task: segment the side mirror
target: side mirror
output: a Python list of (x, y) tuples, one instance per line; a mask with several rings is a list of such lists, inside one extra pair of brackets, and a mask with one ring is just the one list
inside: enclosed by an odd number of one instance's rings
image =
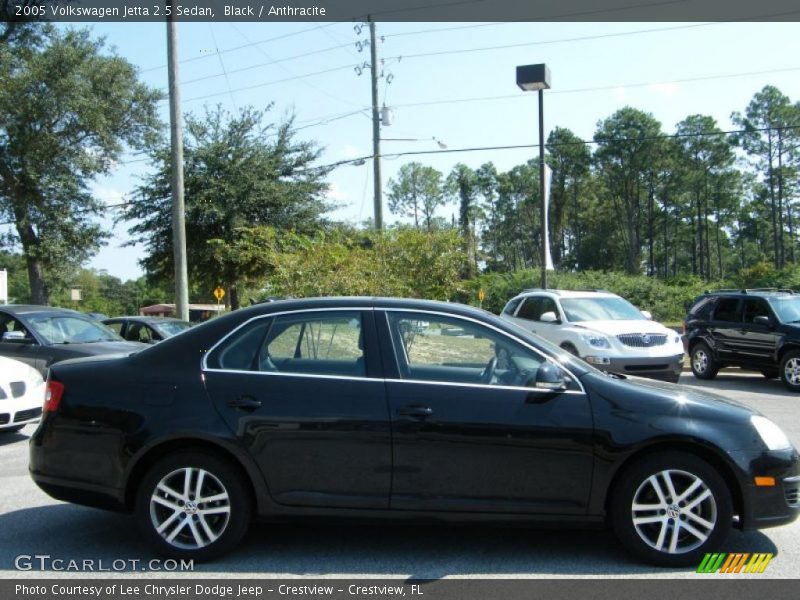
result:
[(650, 311), (644, 310), (640, 310), (641, 314), (648, 320), (652, 320), (652, 314)]
[(560, 322), (555, 312), (549, 311), (541, 314), (539, 318), (539, 322), (551, 323), (555, 323)]
[(754, 317), (753, 322), (754, 324), (766, 327), (769, 327), (773, 324), (769, 316), (761, 315)]
[(538, 369), (532, 387), (537, 389), (557, 392), (567, 390), (567, 383), (562, 370), (557, 366), (549, 362), (543, 362)]
[(29, 344), (34, 342), (31, 338), (27, 338), (22, 331), (9, 331), (2, 334), (2, 341), (6, 342), (22, 344)]

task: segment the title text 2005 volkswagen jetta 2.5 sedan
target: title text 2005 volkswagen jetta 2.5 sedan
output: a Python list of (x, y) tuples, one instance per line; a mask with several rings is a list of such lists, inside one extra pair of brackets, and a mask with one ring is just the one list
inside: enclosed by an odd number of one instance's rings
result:
[(253, 517), (334, 516), (611, 524), (620, 541), (639, 558), (661, 565), (697, 565), (703, 554), (717, 548), (731, 527), (759, 528), (789, 523), (800, 511), (800, 469), (797, 452), (776, 424), (746, 407), (684, 387), (604, 374), (541, 339), (483, 311), (453, 304), (395, 299), (329, 298), (272, 302), (233, 312), (129, 357), (73, 360), (52, 366), (43, 420), (31, 440), (31, 474), (38, 485), (56, 499), (133, 512), (140, 530), (161, 554), (206, 560), (235, 547)]

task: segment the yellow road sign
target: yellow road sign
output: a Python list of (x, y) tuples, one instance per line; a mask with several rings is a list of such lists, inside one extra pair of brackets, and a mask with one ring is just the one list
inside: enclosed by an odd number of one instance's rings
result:
[(485, 299), (486, 295), (485, 290), (481, 288), (478, 293), (478, 298), (480, 302), (483, 302)]
[(216, 301), (221, 301), (224, 297), (225, 296), (225, 292), (223, 288), (221, 287), (217, 287), (213, 292), (214, 297), (218, 300)]

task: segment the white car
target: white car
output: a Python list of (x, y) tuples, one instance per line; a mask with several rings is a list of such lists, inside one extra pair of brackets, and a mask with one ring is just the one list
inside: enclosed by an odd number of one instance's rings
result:
[(677, 382), (683, 367), (684, 351), (680, 334), (652, 320), (649, 313), (641, 311), (620, 296), (604, 291), (566, 291), (549, 290), (526, 290), (509, 301), (502, 313), (501, 317), (552, 342), (604, 371), (647, 377), (673, 382)]
[(40, 373), (32, 367), (19, 361), (0, 356), (0, 433), (18, 431), (28, 424), (38, 421), (41, 417), (45, 394), (45, 383)]

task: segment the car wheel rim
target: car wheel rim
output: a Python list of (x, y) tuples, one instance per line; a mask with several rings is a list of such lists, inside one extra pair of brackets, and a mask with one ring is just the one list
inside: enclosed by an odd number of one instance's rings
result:
[(682, 470), (664, 470), (650, 476), (641, 483), (634, 495), (631, 510), (632, 523), (642, 541), (655, 550), (669, 554), (683, 554), (693, 551), (705, 543), (714, 530), (717, 522), (717, 508), (714, 496), (707, 484), (698, 476)]
[(150, 517), (153, 528), (167, 543), (176, 548), (186, 550), (196, 550), (212, 544), (223, 534), (228, 525), (231, 510), (229, 494), (220, 480), (210, 472), (199, 468), (186, 467), (171, 472), (162, 478), (156, 486), (150, 500)]
[(708, 357), (706, 353), (702, 350), (698, 350), (694, 352), (693, 361), (693, 365), (696, 372), (700, 373), (704, 373), (708, 366)]
[(784, 371), (787, 382), (794, 386), (800, 386), (800, 359), (796, 358), (791, 358), (785, 363)]

